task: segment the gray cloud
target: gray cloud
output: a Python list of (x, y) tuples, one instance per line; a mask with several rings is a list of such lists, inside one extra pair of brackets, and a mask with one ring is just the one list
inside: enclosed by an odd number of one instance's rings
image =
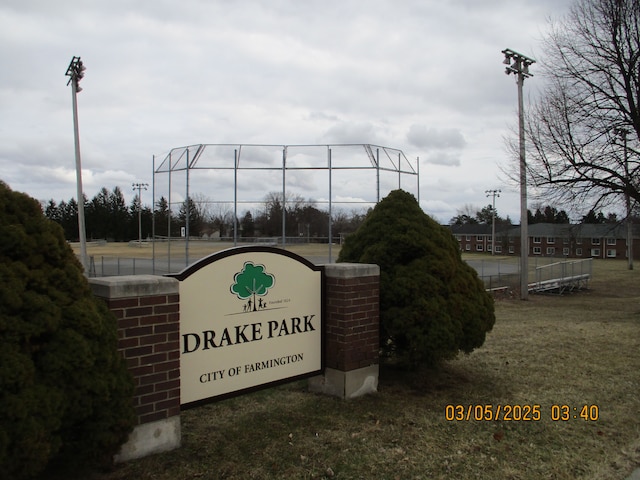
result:
[(328, 143), (346, 144), (353, 143), (370, 143), (374, 144), (378, 143), (374, 125), (368, 122), (339, 122), (330, 127), (321, 137), (322, 141)]
[[(460, 205), (480, 202), (460, 187), (458, 196), (429, 187), (431, 180), (451, 177), (450, 165), (462, 165), (455, 181), (493, 185), (499, 173), (498, 160), (508, 158), (502, 139), (515, 119), (516, 89), (512, 78), (503, 74), (500, 51), (507, 46), (532, 55), (548, 17), (562, 14), (572, 0), (517, 0), (491, 0), (486, 2), (419, 0), (369, 0), (365, 9), (361, 0), (315, 0), (229, 1), (112, 0), (107, 2), (28, 0), (5, 0), (0, 6), (0, 60), (5, 67), (0, 74), (0, 173), (1, 180), (39, 199), (75, 197), (73, 138), (70, 93), (64, 73), (72, 55), (81, 55), (88, 69), (78, 99), (83, 167), (86, 171), (85, 193), (91, 198), (99, 188), (115, 181), (131, 199), (130, 180), (152, 182), (152, 157), (177, 146), (200, 143), (373, 143), (402, 149), (409, 158), (422, 158), (422, 207), (439, 209), (444, 218), (453, 216)], [(371, 188), (365, 182), (344, 178), (349, 190), (339, 195), (369, 199)], [(225, 195), (226, 175), (215, 177), (215, 196)], [(543, 80), (538, 75), (528, 81), (527, 90), (533, 92)], [(303, 189), (313, 185), (307, 177), (292, 178)], [(477, 160), (493, 158), (492, 166)], [(518, 22), (513, 19), (514, 7), (518, 9)]]
[(452, 150), (460, 150), (466, 147), (466, 143), (465, 138), (459, 130), (450, 128), (446, 129), (439, 129), (413, 124), (409, 129), (407, 136), (407, 140), (414, 146), (427, 149)]
[(451, 166), (456, 166), (456, 167), (461, 165), (461, 159), (459, 153), (455, 153), (443, 151), (429, 153), (424, 159), (424, 162), (428, 164), (434, 165)]

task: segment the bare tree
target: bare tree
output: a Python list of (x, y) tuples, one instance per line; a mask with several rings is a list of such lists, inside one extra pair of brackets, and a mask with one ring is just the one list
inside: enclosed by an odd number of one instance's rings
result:
[(527, 124), (527, 160), (529, 177), (540, 197), (561, 204), (594, 209), (617, 202), (625, 196), (640, 202), (639, 182), (640, 166), (638, 154), (640, 130), (640, 2), (636, 0), (577, 0), (563, 20), (551, 24), (551, 30), (544, 42), (544, 57), (541, 62), (542, 70), (548, 81), (546, 89), (538, 101), (529, 108)]
[(476, 215), (479, 209), (471, 204), (466, 204), (461, 208), (457, 209), (455, 216), (450, 219), (449, 223), (453, 225), (472, 224), (478, 223), (478, 218), (477, 220)]
[[(283, 196), (281, 192), (270, 192), (265, 196), (264, 203), (264, 212), (257, 221), (259, 229), (262, 235), (277, 236), (282, 233), (283, 201)], [(285, 217), (285, 221), (286, 235), (297, 236), (299, 222), (297, 217), (300, 210), (306, 205), (311, 205), (302, 198), (298, 193), (287, 192), (285, 198), (284, 207), (286, 208)]]
[(212, 201), (209, 197), (202, 193), (195, 192), (190, 197), (193, 202), (197, 217), (205, 223), (209, 222), (212, 216), (211, 211), (211, 205)]
[(216, 203), (212, 203), (210, 209), (210, 221), (214, 229), (218, 230), (222, 237), (234, 235), (234, 215), (233, 204), (221, 202)]

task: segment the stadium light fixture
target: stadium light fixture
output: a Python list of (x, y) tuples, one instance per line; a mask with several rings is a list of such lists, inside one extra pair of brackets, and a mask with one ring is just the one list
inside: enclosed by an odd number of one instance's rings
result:
[(77, 98), (77, 93), (82, 90), (79, 86), (79, 81), (83, 78), (86, 68), (83, 64), (80, 57), (74, 56), (71, 61), (68, 67), (65, 75), (70, 77), (67, 86), (71, 83), (72, 89), (72, 96), (73, 118), (74, 130), (77, 191), (78, 217), (79, 230), (80, 252), (81, 261), (85, 275), (88, 275), (88, 260), (86, 242), (86, 233), (84, 209), (84, 198), (82, 184), (81, 162), (79, 138)]
[(502, 51), (505, 57), (503, 63), (507, 66), (504, 72), (508, 75), (515, 74), (518, 90), (519, 143), (520, 185), (520, 202), (521, 206), (520, 235), (521, 239), (520, 254), (520, 280), (521, 300), (528, 300), (528, 232), (527, 209), (527, 194), (526, 171), (524, 117), (523, 94), (523, 89), (524, 79), (533, 76), (528, 69), (535, 61), (535, 60), (510, 49), (506, 49)]
[(492, 247), (491, 253), (492, 257), (495, 253), (495, 215), (495, 201), (496, 197), (500, 197), (501, 189), (492, 189), (485, 191), (487, 197), (493, 196), (492, 203), (492, 232), (491, 249)]
[(146, 183), (137, 183), (132, 183), (133, 190), (138, 190), (138, 222), (139, 238), (138, 245), (140, 248), (141, 244), (142, 235), (141, 232), (141, 218), (142, 206), (141, 193), (142, 189), (147, 190), (148, 184)]

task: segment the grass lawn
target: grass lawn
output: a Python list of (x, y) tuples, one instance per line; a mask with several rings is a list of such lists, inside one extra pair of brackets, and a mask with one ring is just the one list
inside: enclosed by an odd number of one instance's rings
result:
[[(446, 364), (440, 371), (407, 374), (382, 366), (378, 393), (349, 401), (308, 393), (303, 381), (182, 412), (182, 448), (117, 466), (112, 472), (92, 474), (90, 480), (271, 479), (333, 478), (338, 479), (625, 479), (640, 462), (640, 271), (629, 271), (624, 261), (596, 260), (589, 291), (561, 296), (530, 296), (530, 300), (504, 299), (496, 301), (497, 322), (483, 347)], [(488, 411), (496, 414), (498, 406), (515, 406), (512, 412), (517, 418), (529, 412), (530, 420), (486, 419), (474, 406), (493, 405)], [(447, 414), (457, 415), (448, 405), (464, 405), (463, 420), (447, 420)], [(591, 406), (588, 421), (579, 417), (582, 405)], [(569, 413), (566, 421), (551, 418)], [(465, 416), (471, 405), (469, 421)]]

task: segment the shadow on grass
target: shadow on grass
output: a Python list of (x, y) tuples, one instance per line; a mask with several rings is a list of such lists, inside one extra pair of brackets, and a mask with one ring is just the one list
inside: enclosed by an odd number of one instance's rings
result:
[(383, 393), (389, 392), (398, 393), (404, 391), (409, 394), (434, 398), (443, 397), (457, 397), (473, 391), (475, 396), (481, 397), (486, 396), (509, 395), (509, 387), (499, 375), (487, 369), (471, 368), (469, 363), (462, 364), (457, 360), (444, 363), (437, 368), (423, 368), (416, 371), (407, 371), (390, 364), (380, 364), (379, 391)]

